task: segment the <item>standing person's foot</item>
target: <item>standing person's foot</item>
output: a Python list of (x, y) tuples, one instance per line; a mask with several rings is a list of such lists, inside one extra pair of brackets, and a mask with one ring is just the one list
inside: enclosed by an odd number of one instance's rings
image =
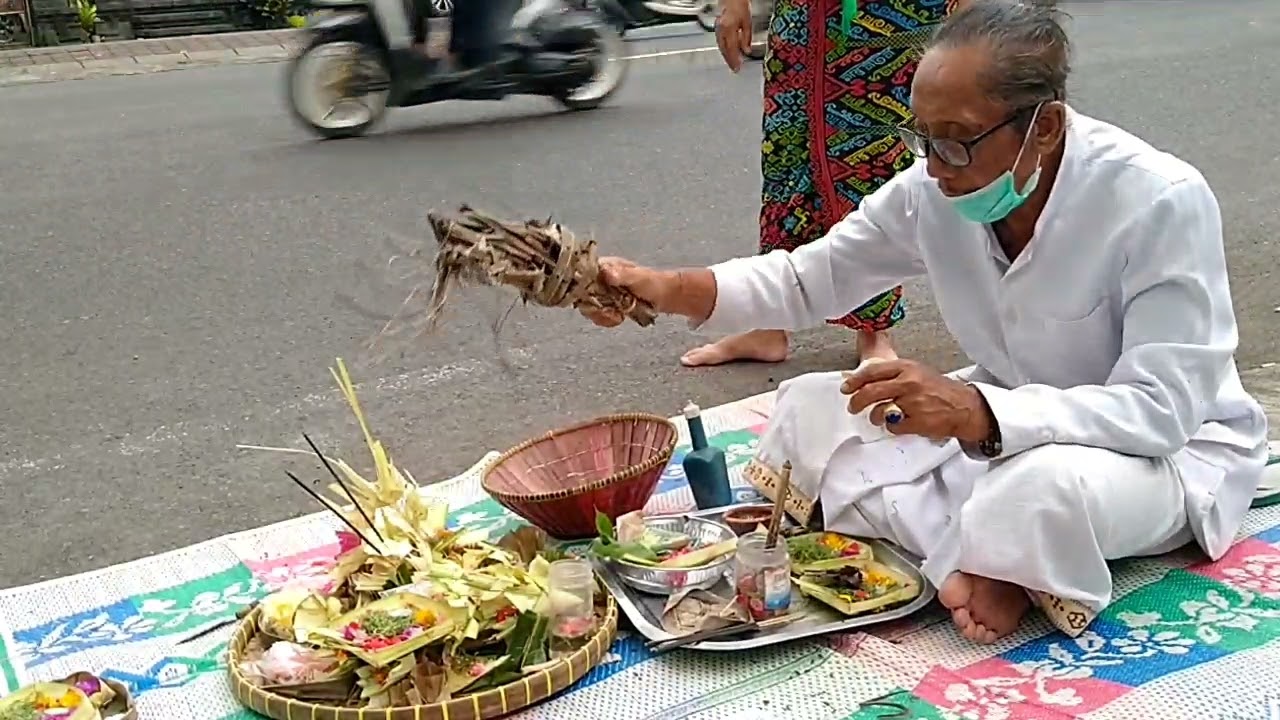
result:
[(787, 332), (780, 330), (757, 330), (741, 334), (730, 336), (713, 343), (690, 350), (681, 357), (681, 363), (687, 367), (712, 366), (742, 361), (774, 363), (785, 361), (789, 352), (789, 337)]
[(892, 345), (889, 331), (880, 331), (858, 330), (856, 340), (857, 351), (860, 362), (864, 362), (869, 359), (890, 360), (896, 360), (898, 356)]
[(954, 624), (964, 637), (981, 644), (990, 644), (1014, 632), (1030, 607), (1030, 599), (1022, 588), (1009, 583), (955, 571), (944, 582), (938, 593), (939, 601), (951, 611)]

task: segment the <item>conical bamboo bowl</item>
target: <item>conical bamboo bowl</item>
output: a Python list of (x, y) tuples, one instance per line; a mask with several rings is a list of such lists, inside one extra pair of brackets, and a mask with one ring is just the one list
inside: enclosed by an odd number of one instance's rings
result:
[(482, 487), (500, 503), (555, 538), (565, 540), (589, 538), (596, 535), (595, 515), (598, 510), (613, 519), (623, 514), (644, 508), (676, 448), (678, 430), (669, 419), (647, 413), (615, 414), (546, 433), (508, 450), (484, 471)]

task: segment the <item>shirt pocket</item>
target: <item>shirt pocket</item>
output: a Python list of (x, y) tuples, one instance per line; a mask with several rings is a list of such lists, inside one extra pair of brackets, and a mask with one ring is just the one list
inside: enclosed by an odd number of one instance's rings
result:
[(1104, 297), (1097, 305), (1083, 314), (1068, 309), (1059, 316), (1056, 312), (1048, 311), (1019, 323), (1015, 333), (1019, 371), (1024, 383), (1044, 384), (1061, 388), (1090, 384), (1104, 384), (1118, 360), (1122, 339), (1122, 326), (1112, 298)]

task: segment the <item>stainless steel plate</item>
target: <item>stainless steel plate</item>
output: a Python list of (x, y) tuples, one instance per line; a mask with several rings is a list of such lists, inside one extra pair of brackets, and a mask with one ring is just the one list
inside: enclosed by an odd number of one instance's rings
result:
[[(921, 585), (921, 594), (909, 603), (880, 612), (852, 617), (846, 616), (820, 602), (807, 598), (793, 587), (792, 612), (803, 613), (804, 617), (779, 628), (745, 636), (705, 641), (690, 645), (688, 649), (711, 651), (731, 651), (762, 647), (825, 634), (843, 632), (907, 617), (928, 606), (936, 596), (936, 591), (921, 574), (918, 560), (893, 545), (877, 540), (868, 540), (878, 561), (912, 578)], [(616, 598), (619, 606), (639, 632), (651, 641), (669, 640), (678, 637), (662, 629), (661, 616), (666, 597), (641, 593), (626, 585), (609, 564), (597, 562), (604, 584)], [(704, 518), (718, 522), (725, 512), (740, 505), (689, 513), (690, 517)], [(730, 598), (734, 592), (730, 579), (724, 578), (711, 588), (711, 592)]]

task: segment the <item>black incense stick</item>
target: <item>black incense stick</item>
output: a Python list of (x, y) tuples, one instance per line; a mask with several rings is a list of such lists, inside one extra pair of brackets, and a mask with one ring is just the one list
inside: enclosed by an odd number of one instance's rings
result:
[[(289, 470), (285, 470), (286, 474), (300, 487), (318, 502), (327, 509), (333, 512), (333, 508), (312, 488), (301, 480)], [(342, 522), (348, 526), (360, 539), (370, 547), (376, 549), (378, 546), (367, 538), (356, 526), (340, 513), (334, 512)]]
[(385, 544), (385, 541), (369, 516), (357, 500), (354, 494), (346, 485), (324, 455), (307, 434), (303, 432), (303, 437), (339, 486), (351, 501), (354, 506), (366, 522), (376, 537)]

